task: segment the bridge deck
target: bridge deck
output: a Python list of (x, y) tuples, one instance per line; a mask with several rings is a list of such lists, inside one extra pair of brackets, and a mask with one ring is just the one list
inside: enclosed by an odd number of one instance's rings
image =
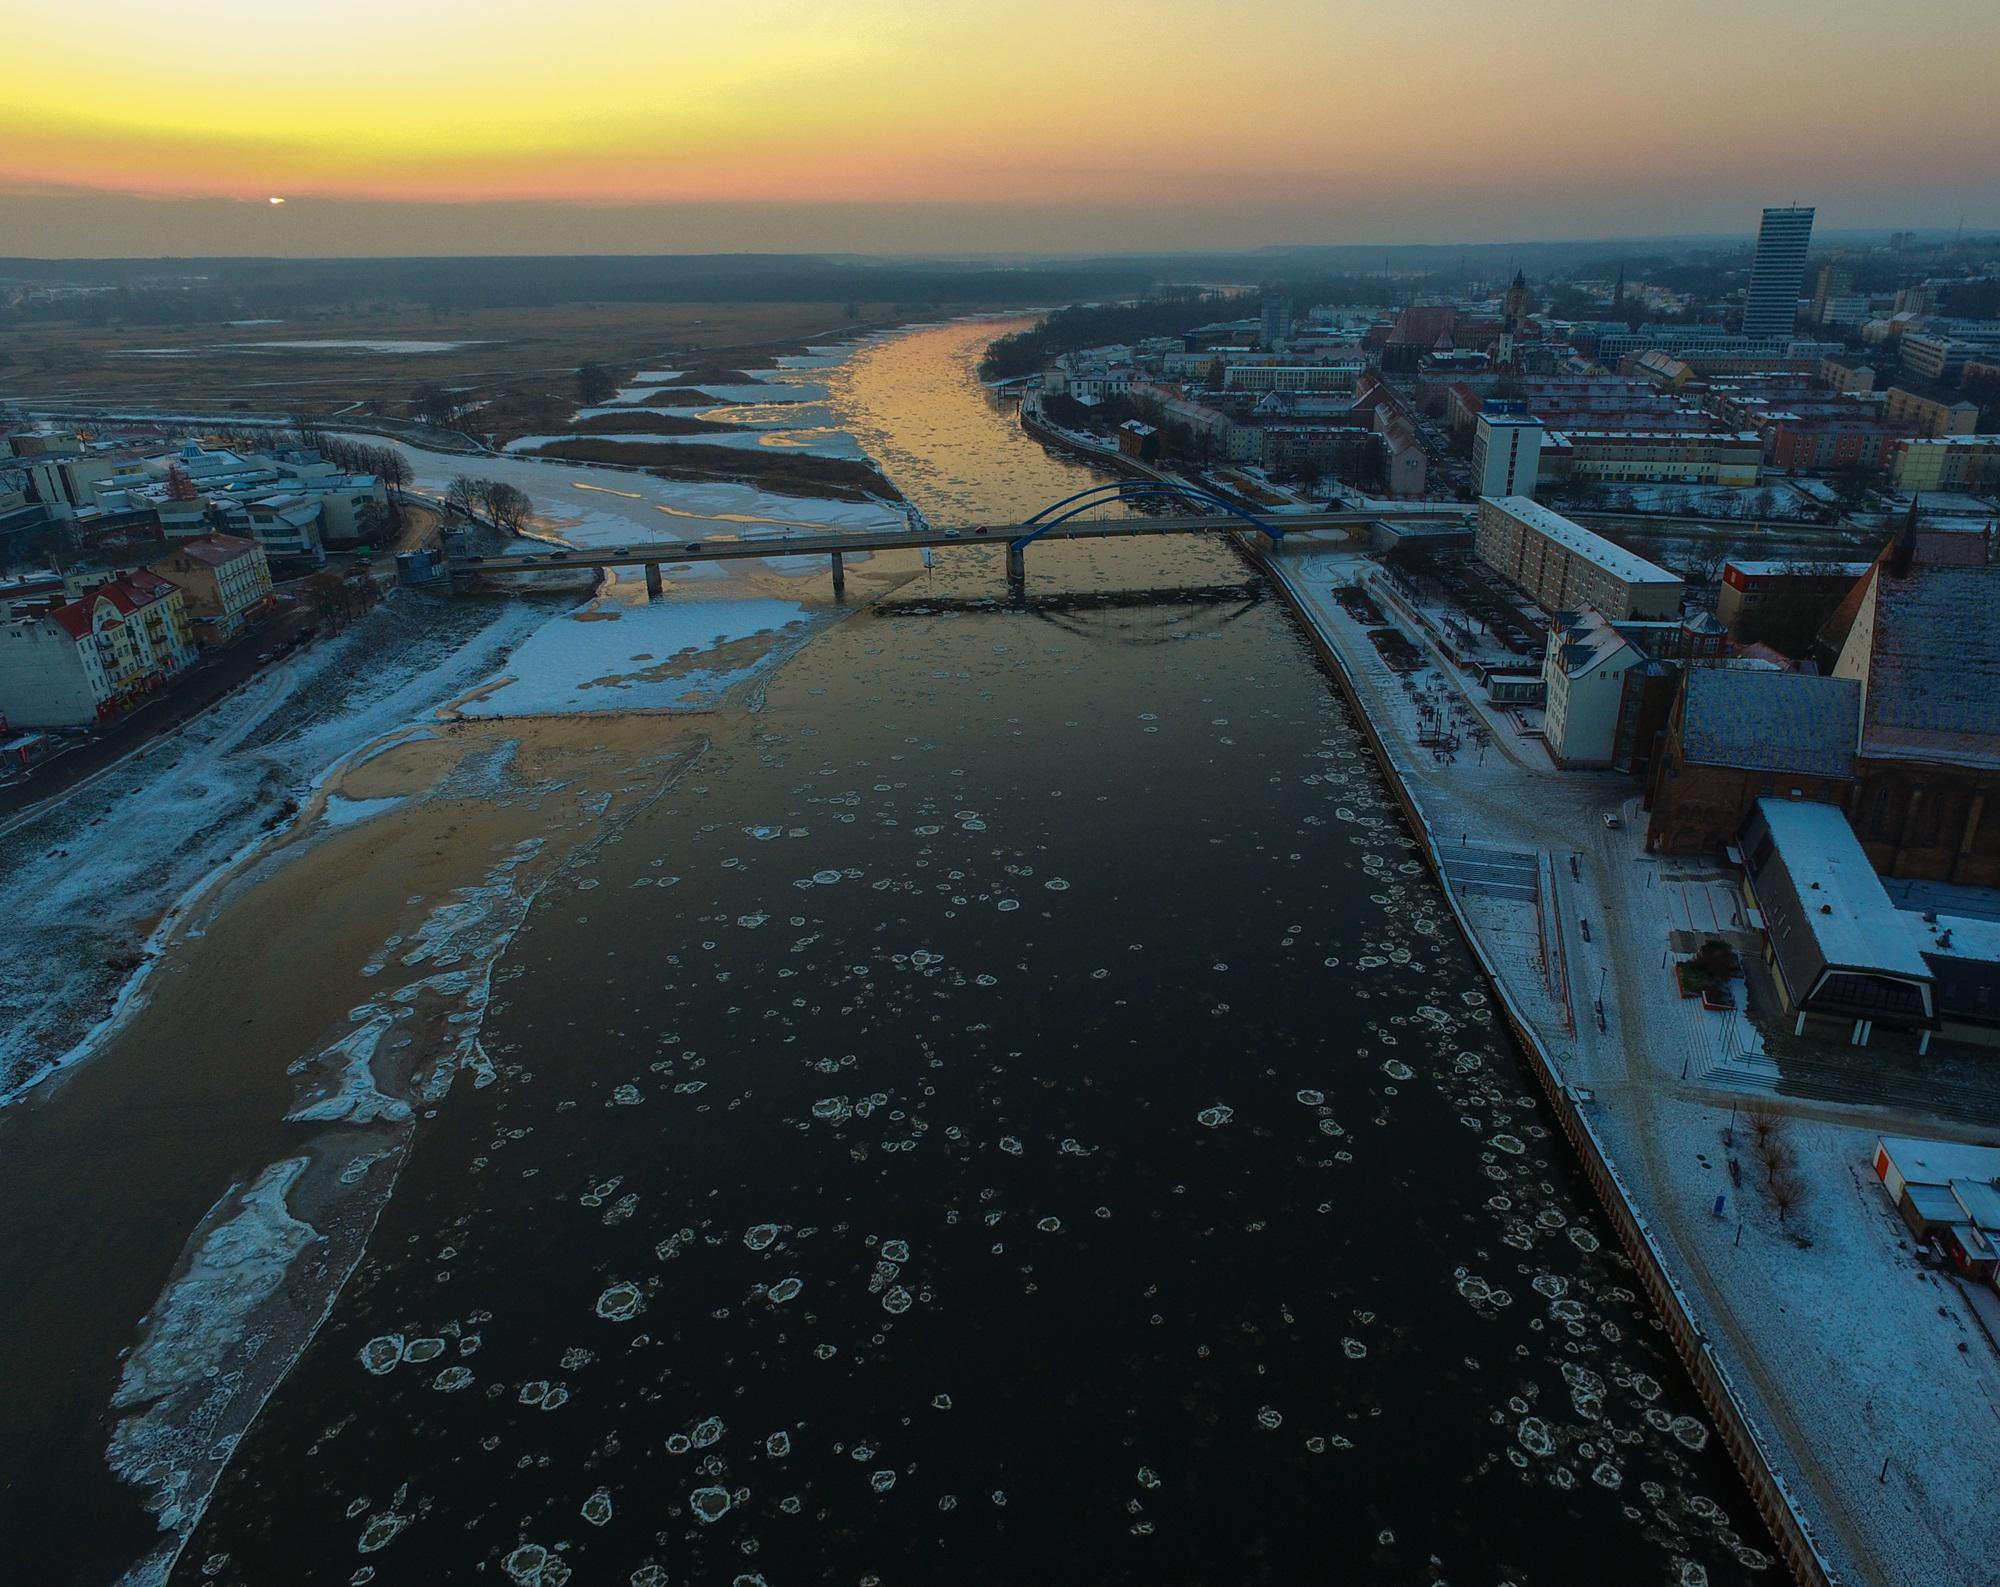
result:
[[(728, 534), (673, 541), (635, 541), (616, 547), (566, 547), (544, 552), (449, 558), (448, 568), (459, 573), (543, 570), (552, 562), (583, 566), (609, 566), (767, 557), (777, 555), (810, 555), (979, 544), (1004, 545), (1034, 529), (1034, 525), (990, 524), (963, 527), (789, 534), (747, 539)], [(1239, 519), (1219, 513), (1066, 521), (1044, 533), (1042, 539), (1104, 538), (1227, 531), (1256, 532)], [(1387, 513), (1347, 511), (1273, 516), (1272, 523), (1286, 532), (1360, 527), (1387, 518), (1457, 518), (1468, 509), (1460, 505), (1442, 504)]]

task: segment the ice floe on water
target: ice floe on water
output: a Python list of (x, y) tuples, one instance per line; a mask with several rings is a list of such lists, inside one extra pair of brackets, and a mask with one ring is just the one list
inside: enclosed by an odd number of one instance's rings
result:
[(640, 1285), (627, 1281), (608, 1286), (599, 1296), (595, 1306), (596, 1315), (606, 1320), (617, 1322), (629, 1321), (644, 1308), (644, 1296)]
[(354, 825), (404, 805), (407, 801), (400, 796), (377, 798), (352, 798), (336, 793), (330, 793), (321, 812), (321, 821), (329, 827), (342, 827)]
[(125, 1413), (113, 1429), (108, 1458), (112, 1471), (146, 1493), (146, 1503), (163, 1530), (183, 1538), (192, 1527), (226, 1446), (248, 1421), (256, 1404), (238, 1404), (240, 1396), (265, 1393), (275, 1378), (269, 1361), (260, 1381), (252, 1365), (271, 1342), (262, 1311), (280, 1291), (298, 1258), (322, 1240), (316, 1229), (291, 1213), (286, 1199), (308, 1164), (304, 1157), (272, 1163), (251, 1185), (226, 1194), (204, 1221), (185, 1270), (165, 1291), (146, 1320), (139, 1342), (126, 1357), (112, 1401), (113, 1409)]
[(383, 1039), (396, 1025), (395, 1015), (387, 1010), (373, 1010), (363, 1024), (325, 1049), (314, 1062), (330, 1071), (324, 1096), (296, 1105), (286, 1116), (299, 1122), (340, 1120), (357, 1125), (381, 1120), (404, 1122), (411, 1116), (410, 1103), (384, 1094), (378, 1085), (373, 1067)]

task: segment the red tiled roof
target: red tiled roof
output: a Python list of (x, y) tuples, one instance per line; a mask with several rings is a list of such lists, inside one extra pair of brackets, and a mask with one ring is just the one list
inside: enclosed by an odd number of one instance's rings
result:
[(147, 568), (138, 568), (126, 574), (111, 584), (125, 586), (123, 593), (126, 599), (137, 597), (133, 608), (165, 598), (177, 592), (179, 588), (169, 580)]
[(179, 590), (177, 585), (147, 569), (140, 569), (91, 588), (76, 600), (52, 608), (47, 615), (55, 620), (74, 638), (84, 638), (93, 631), (95, 608), (99, 601), (106, 601), (123, 616), (129, 616)]
[(1449, 305), (1408, 306), (1401, 313), (1389, 337), (1391, 343), (1400, 344), (1417, 343), (1432, 347), (1443, 337), (1448, 338), (1453, 331), (1456, 319), (1456, 309)]

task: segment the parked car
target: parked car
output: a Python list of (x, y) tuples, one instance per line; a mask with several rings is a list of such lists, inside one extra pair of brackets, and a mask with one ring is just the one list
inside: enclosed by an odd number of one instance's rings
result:
[(1603, 825), (1609, 829), (1618, 829), (1622, 827), (1622, 819), (1616, 812), (1607, 812), (1602, 817)]

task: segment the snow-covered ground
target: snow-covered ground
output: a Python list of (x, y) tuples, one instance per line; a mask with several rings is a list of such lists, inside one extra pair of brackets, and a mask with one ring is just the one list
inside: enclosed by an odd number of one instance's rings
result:
[(0, 839), (0, 914), (10, 925), (0, 936), (0, 1099), (8, 1099), (43, 1075), (111, 1012), (159, 920), (197, 884), (261, 841), (265, 819), (281, 816), (286, 799), (300, 799), (341, 758), (380, 735), (424, 718), (437, 706), (498, 673), (512, 649), (562, 607), (542, 600), (457, 601), (404, 595), (384, 603), (340, 636), (280, 663), (185, 727), (11, 823)]
[(782, 449), (847, 460), (862, 460), (865, 454), (854, 438), (845, 432), (828, 427), (779, 427), (770, 425), (733, 432), (588, 434), (578, 433), (529, 435), (515, 438), (504, 448), (508, 454), (535, 453), (542, 447), (571, 442), (660, 445), (715, 446), (738, 449)]
[[(1773, 1069), (1753, 1025), (1682, 1000), (1669, 972), (1675, 938), (1732, 930), (1738, 906), (1721, 867), (1646, 856), (1634, 782), (1610, 773), (1557, 773), (1541, 747), (1477, 700), (1362, 555), (1315, 536), (1293, 536), (1271, 561), (1344, 663), (1400, 777), (1423, 813), (1454, 895), (1514, 1002), (1569, 1081), (1594, 1093), (1590, 1119), (1816, 1536), (1850, 1582), (1916, 1587), (1994, 1579), (1979, 1541), (2000, 1456), (2000, 1358), (1952, 1283), (1920, 1269), (1868, 1165), (1876, 1133), (1963, 1134), (1961, 1127), (1773, 1096)], [(1733, 1104), (1759, 1100), (1785, 1111), (1811, 1200), (1783, 1221), (1760, 1190), (1739, 1117), (1735, 1152), (1723, 1143)], [(1431, 664), (1409, 679), (1393, 673), (1332, 596), (1334, 588), (1360, 580)], [(1493, 874), (1481, 858), (1512, 852), (1540, 856), (1540, 905), (1462, 887), (1460, 875)], [(1448, 716), (1481, 722), (1494, 736), (1483, 756), (1467, 741), (1446, 761), (1418, 742), (1427, 706), (1445, 695)], [(1608, 1028), (1597, 1031), (1591, 1007), (1602, 987)], [(1729, 1156), (1741, 1159), (1741, 1187), (1728, 1177)]]
[(1644, 512), (1726, 519), (1814, 518), (1825, 505), (1802, 493), (1789, 481), (1771, 481), (1756, 487), (1741, 488), (1663, 483), (1606, 486), (1593, 501), (1569, 510), (1584, 513)]
[[(702, 597), (646, 604), (631, 583), (609, 590), (586, 621), (568, 619), (569, 602), (535, 597), (467, 601), (400, 593), (339, 637), (283, 661), (192, 723), (0, 831), (0, 911), (13, 928), (0, 935), (0, 1102), (11, 1098), (66, 1058), (142, 985), (149, 940), (190, 890), (249, 850), (340, 760), (388, 732), (422, 723), (447, 701), (511, 676), (472, 708), (477, 713), (682, 708), (713, 702), (726, 689), (772, 664), (809, 631), (797, 604), (765, 596), (735, 565), (707, 564), (686, 576), (701, 579)], [(686, 484), (588, 466), (504, 457), (469, 458), (366, 437), (368, 444), (393, 444), (411, 460), (416, 491), (441, 496), (453, 477), (468, 472), (506, 480), (531, 494), (543, 527), (579, 545), (600, 546), (700, 535), (762, 536), (903, 526), (903, 512), (885, 504), (795, 498), (731, 483)], [(752, 390), (769, 400), (824, 398), (824, 388), (777, 373)], [(703, 669), (693, 654), (716, 643), (779, 634), (755, 656), (744, 646)], [(323, 819), (334, 825), (371, 814), (335, 802)], [(509, 658), (552, 619), (555, 626), (531, 657)], [(776, 555), (769, 568), (794, 573), (796, 559)]]
[[(728, 689), (767, 670), (809, 636), (813, 623), (805, 607), (789, 601), (755, 597), (731, 600), (645, 600), (643, 588), (626, 585), (540, 629), (509, 658), (507, 680), (463, 705), (462, 715), (502, 717), (559, 713), (704, 709), (714, 706)], [(696, 660), (707, 652), (764, 634), (779, 637), (752, 652), (702, 667)]]
[(453, 477), (468, 474), (510, 483), (531, 496), (539, 526), (573, 544), (596, 547), (728, 533), (886, 529), (902, 527), (907, 521), (901, 509), (890, 504), (789, 496), (730, 482), (687, 483), (589, 465), (511, 456), (466, 457), (368, 436), (368, 444), (393, 446), (411, 462), (415, 492), (441, 498)]

